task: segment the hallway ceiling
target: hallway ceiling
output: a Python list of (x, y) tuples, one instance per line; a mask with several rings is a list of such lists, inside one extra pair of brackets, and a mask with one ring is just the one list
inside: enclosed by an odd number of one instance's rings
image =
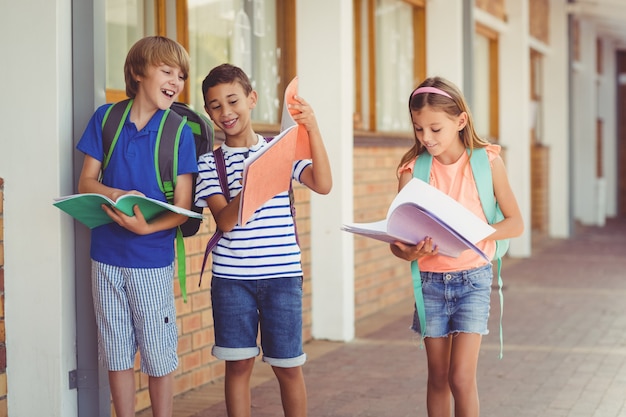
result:
[(604, 36), (607, 36), (618, 41), (620, 45), (626, 48), (626, 0), (575, 0), (570, 3), (570, 11), (575, 15), (580, 15), (590, 19), (596, 23), (598, 32)]

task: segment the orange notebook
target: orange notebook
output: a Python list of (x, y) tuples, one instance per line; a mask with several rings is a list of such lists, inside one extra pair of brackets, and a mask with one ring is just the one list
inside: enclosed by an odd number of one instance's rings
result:
[(308, 133), (304, 127), (297, 124), (293, 119), (287, 104), (295, 103), (294, 97), (298, 90), (298, 80), (296, 76), (286, 88), (285, 93), (281, 124), (281, 133), (274, 138), (261, 150), (245, 160), (244, 166), (238, 222), (241, 226), (246, 224), (257, 209), (279, 193), (288, 191), (290, 186), (293, 164), (296, 160), (311, 158), (311, 154)]

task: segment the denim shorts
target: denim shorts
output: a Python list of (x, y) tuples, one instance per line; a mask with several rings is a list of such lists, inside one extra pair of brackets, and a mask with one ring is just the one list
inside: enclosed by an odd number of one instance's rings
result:
[[(441, 273), (427, 272), (421, 272), (422, 288), (426, 317), (426, 331), (423, 337), (443, 337), (460, 332), (466, 333), (489, 334), (487, 325), (489, 316), (491, 288), (493, 272), (491, 263), (471, 270)], [(421, 333), (417, 310), (414, 314), (412, 329), (417, 332)]]
[(256, 356), (261, 352), (257, 344), (258, 330), (260, 328), (260, 338), (264, 361), (273, 366), (287, 368), (301, 366), (306, 360), (302, 344), (302, 277), (260, 279), (256, 280), (241, 280), (212, 277), (211, 291), (215, 337), (215, 344), (212, 350), (213, 355), (219, 359), (229, 361), (245, 360)]

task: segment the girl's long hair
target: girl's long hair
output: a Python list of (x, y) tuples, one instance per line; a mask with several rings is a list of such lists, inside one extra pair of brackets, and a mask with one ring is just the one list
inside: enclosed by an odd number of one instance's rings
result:
[[(451, 82), (441, 77), (431, 77), (423, 81), (411, 94), (409, 98), (409, 113), (412, 119), (412, 111), (418, 111), (429, 105), (434, 111), (443, 111), (453, 117), (459, 116), (462, 112), (466, 112), (468, 116), (466, 125), (459, 133), (461, 139), (466, 148), (473, 149), (487, 146), (489, 143), (479, 137), (475, 130), (471, 113), (468, 105), (459, 89)], [(421, 144), (414, 129), (415, 144), (403, 155), (398, 166), (400, 168), (421, 154), (427, 151), (425, 147)], [(450, 97), (440, 94), (431, 92), (415, 94), (415, 91), (422, 87), (434, 87), (441, 90), (450, 95)]]

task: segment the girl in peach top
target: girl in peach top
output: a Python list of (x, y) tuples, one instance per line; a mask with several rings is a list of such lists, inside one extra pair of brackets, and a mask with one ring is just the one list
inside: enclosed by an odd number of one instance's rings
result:
[[(454, 398), (455, 417), (479, 416), (479, 401), (476, 377), (476, 371), (482, 335), (487, 334), (492, 275), (492, 266), (472, 250), (465, 251), (456, 259), (437, 254), (437, 243), (429, 237), (413, 246), (397, 242), (391, 245), (391, 251), (397, 257), (410, 261), (417, 261), (420, 268), (425, 311), (425, 329), (423, 333), (415, 314), (413, 329), (423, 334), (428, 364), (427, 408), (429, 417), (451, 416), (451, 398)], [(434, 77), (425, 80), (410, 96), (409, 107), (415, 135), (415, 144), (402, 158), (398, 168), (399, 190), (413, 178), (413, 169), (416, 159), (426, 152), (433, 156), (429, 183), (455, 199), (486, 221), (469, 161), (467, 149), (486, 148), (492, 170), (494, 195), (505, 217), (501, 222), (492, 225), (497, 231), (476, 245), (490, 257), (495, 253), (495, 241), (519, 236), (523, 230), (522, 216), (509, 183), (499, 146), (490, 144), (476, 135), (469, 109), (458, 88), (445, 79)]]

